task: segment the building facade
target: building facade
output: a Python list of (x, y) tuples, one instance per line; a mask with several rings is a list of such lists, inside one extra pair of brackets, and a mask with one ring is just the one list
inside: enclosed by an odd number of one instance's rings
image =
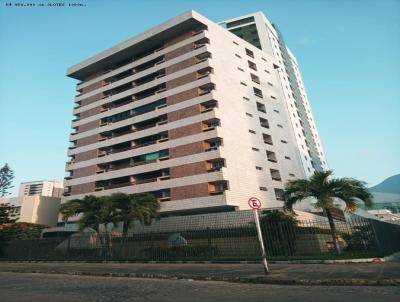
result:
[(247, 200), (253, 196), (258, 197), (265, 207), (282, 207), (282, 187), (287, 180), (306, 177), (314, 169), (324, 168), (315, 158), (308, 173), (302, 158), (307, 151), (299, 150), (299, 144), (282, 81), (282, 72), (285, 64), (273, 54), (261, 49), (193, 11), (189, 11), (94, 56), (68, 69), (67, 75), (78, 80), (73, 119), (68, 154), (71, 158), (65, 167), (69, 175), (65, 180), (65, 200), (80, 198), (89, 194), (101, 196), (119, 192), (131, 193), (150, 192), (160, 200), (162, 214), (168, 215), (248, 209)]
[(39, 224), (54, 227), (57, 225), (59, 217), (59, 212), (61, 201), (61, 197), (53, 197), (37, 195), (32, 195), (30, 196), (23, 196), (7, 198), (0, 198), (0, 204), (8, 204), (13, 207), (11, 215), (11, 219), (16, 219), (17, 222), (23, 222)]
[(26, 196), (31, 196), (38, 195), (50, 197), (62, 197), (63, 193), (63, 183), (59, 181), (41, 181), (43, 180), (39, 181), (25, 182), (20, 184), (19, 193), (19, 197)]
[(283, 97), (282, 101), (286, 102), (286, 106), (289, 114), (290, 123), (295, 133), (295, 140), (300, 156), (304, 172), (307, 177), (313, 174), (314, 171), (327, 170), (328, 166), (325, 155), (308, 99), (307, 95), (298, 64), (295, 57), (286, 45), (282, 35), (275, 24), (272, 24), (262, 12), (247, 15), (221, 22), (220, 25), (236, 35), (252, 44), (277, 59), (279, 64), (278, 72), (283, 92)]

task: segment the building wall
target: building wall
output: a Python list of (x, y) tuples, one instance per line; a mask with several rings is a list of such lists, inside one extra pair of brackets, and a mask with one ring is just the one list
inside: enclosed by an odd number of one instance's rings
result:
[(63, 186), (62, 182), (56, 181), (32, 181), (34, 182), (29, 182), (23, 183), (20, 185), (19, 192), (19, 196), (27, 196), (38, 195), (52, 197), (61, 197), (63, 193)]
[(10, 203), (10, 205), (20, 208), (19, 213), (17, 218), (17, 222), (23, 222), (39, 224), (45, 225), (53, 227), (57, 225), (60, 206), (61, 202), (61, 198), (36, 195), (32, 196), (26, 196), (7, 198), (0, 198), (0, 203)]
[(281, 88), (283, 92), (283, 97), (286, 103), (286, 108), (291, 126), (294, 132), (298, 151), (298, 157), (300, 158), (304, 172), (307, 177), (311, 175), (315, 170), (327, 170), (328, 166), (316, 125), (307, 96), (297, 61), (294, 56), (284, 43), (282, 35), (277, 31), (277, 27), (270, 22), (260, 11), (256, 13), (239, 17), (222, 22), (220, 23), (225, 26), (231, 22), (245, 19), (251, 17), (255, 18), (253, 22), (242, 24), (229, 28), (229, 30), (234, 30), (250, 24), (255, 24), (258, 36), (260, 40), (261, 48), (264, 52), (276, 58), (277, 62)]
[[(65, 199), (81, 198), (89, 193), (100, 196), (118, 192), (132, 193), (143, 192), (152, 192), (160, 198), (162, 211), (170, 212), (193, 209), (231, 206), (241, 209), (248, 209), (247, 200), (254, 196), (261, 199), (264, 207), (283, 206), (276, 190), (282, 190), (285, 181), (305, 176), (299, 149), (281, 81), (282, 64), (274, 55), (264, 52), (195, 12), (189, 12), (167, 22), (171, 28), (162, 25), (132, 40), (137, 41), (149, 38), (149, 32), (156, 34), (163, 30), (172, 34), (174, 26), (181, 26), (179, 33), (166, 39), (157, 41), (163, 47), (150, 52), (145, 56), (109, 71), (110, 67), (97, 65), (99, 70), (92, 74), (81, 76), (77, 89), (80, 93), (76, 98), (75, 118), (72, 123), (74, 131), (69, 138), (73, 144), (68, 153), (71, 158), (65, 169), (72, 174), (65, 181), (67, 192)], [(145, 113), (105, 124), (104, 119), (117, 114), (128, 114), (164, 98), (165, 104)], [(137, 157), (152, 153), (168, 150), (169, 155), (137, 165)], [(105, 52), (111, 57), (131, 42), (126, 43)], [(225, 166), (219, 169), (210, 169), (214, 163), (224, 159)], [(129, 73), (124, 79), (110, 80), (124, 72)], [(143, 64), (158, 62), (144, 70), (139, 71)], [(142, 139), (151, 137), (151, 144), (139, 144)], [(264, 135), (272, 137), (272, 144), (265, 143)], [(267, 151), (273, 153), (276, 160), (268, 160)], [(183, 20), (190, 20), (199, 24), (189, 26)], [(145, 76), (151, 77), (150, 81), (138, 84)], [(260, 90), (263, 96), (255, 96), (254, 88)], [(261, 126), (260, 119), (268, 122), (268, 127)], [(251, 68), (249, 61), (257, 66), (257, 71)], [(258, 83), (252, 80), (251, 75), (258, 77)], [(128, 85), (125, 91), (114, 90)], [(222, 142), (221, 146), (213, 147), (218, 140)], [(122, 99), (126, 101), (120, 106), (116, 103)], [(133, 69), (137, 71), (134, 75), (128, 72)], [(199, 27), (208, 29), (199, 32)], [(85, 61), (77, 66), (85, 66)], [(74, 66), (75, 73), (80, 71)]]

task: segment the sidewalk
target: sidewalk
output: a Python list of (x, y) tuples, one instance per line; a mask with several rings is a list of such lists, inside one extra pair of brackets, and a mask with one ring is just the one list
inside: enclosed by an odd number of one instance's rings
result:
[(358, 263), (336, 264), (270, 264), (270, 275), (264, 275), (262, 264), (188, 264), (132, 263), (87, 263), (49, 262), (45, 263), (15, 262), (0, 262), (0, 272), (34, 273), (80, 275), (141, 278), (176, 279), (185, 279), (255, 283), (302, 285), (383, 285), (400, 286), (400, 263)]

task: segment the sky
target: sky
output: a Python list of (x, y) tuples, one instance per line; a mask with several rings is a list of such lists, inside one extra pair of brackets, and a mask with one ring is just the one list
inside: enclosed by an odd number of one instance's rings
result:
[[(91, 56), (188, 10), (193, 9), (216, 22), (261, 10), (281, 31), (287, 44), (297, 58), (330, 168), (334, 171), (336, 177), (355, 177), (373, 185), (392, 175), (400, 173), (400, 0), (249, 0), (245, 1), (223, 0), (170, 0), (166, 1), (150, 0), (143, 1), (111, 0), (65, 1), (65, 7), (39, 7), (39, 2), (47, 5), (47, 1), (0, 1), (0, 166), (7, 162), (15, 172), (14, 194), (20, 182), (45, 179), (61, 180), (65, 174), (64, 170), (74, 102), (76, 80), (64, 76), (67, 68), (86, 59)], [(35, 3), (35, 7), (6, 6), (6, 3)], [(85, 6), (69, 7), (68, 3), (80, 3)]]

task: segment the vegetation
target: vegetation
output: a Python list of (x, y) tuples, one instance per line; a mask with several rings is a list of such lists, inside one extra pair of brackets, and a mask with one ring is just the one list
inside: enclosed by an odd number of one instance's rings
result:
[(115, 193), (109, 196), (99, 197), (88, 195), (81, 199), (73, 199), (62, 205), (60, 211), (65, 222), (69, 218), (76, 215), (80, 215), (79, 224), (81, 231), (86, 228), (90, 228), (99, 233), (103, 230), (107, 232), (109, 225), (115, 226), (117, 222), (122, 222), (123, 228), (123, 238), (126, 238), (129, 229), (132, 225), (134, 221), (138, 221), (144, 224), (149, 224), (153, 218), (157, 217), (158, 213), (159, 205), (156, 199), (153, 195), (146, 193), (133, 194)]
[(115, 193), (108, 197), (111, 202), (118, 213), (118, 220), (122, 222), (122, 241), (125, 243), (129, 228), (132, 227), (134, 222), (137, 221), (143, 224), (150, 224), (153, 218), (158, 217), (159, 204), (156, 198), (152, 195), (148, 193), (129, 194), (119, 193)]
[(12, 217), (13, 210), (14, 212), (15, 207), (10, 205), (9, 203), (4, 203), (6, 204), (0, 204), (0, 226), (4, 225), (2, 224), (8, 224), (13, 223), (17, 220)]
[(3, 197), (9, 195), (9, 189), (13, 188), (12, 183), (12, 182), (14, 178), (14, 173), (11, 169), (7, 163), (6, 162), (2, 168), (0, 168), (0, 197)]
[(315, 198), (316, 200), (315, 207), (322, 209), (325, 213), (328, 219), (335, 249), (338, 255), (342, 254), (339, 244), (334, 220), (330, 209), (337, 207), (334, 202), (337, 198), (346, 204), (346, 211), (354, 212), (358, 207), (358, 200), (362, 201), (368, 207), (372, 207), (372, 195), (368, 190), (364, 182), (351, 178), (331, 178), (332, 171), (317, 171), (307, 180), (302, 179), (289, 181), (285, 186), (284, 194), (285, 200), (285, 207), (290, 210), (292, 210), (294, 204), (308, 198)]
[(62, 215), (64, 221), (66, 221), (73, 216), (80, 216), (79, 221), (79, 230), (82, 231), (87, 228), (92, 229), (98, 233), (102, 230), (107, 233), (111, 223), (111, 228), (118, 222), (117, 211), (112, 202), (106, 197), (97, 197), (92, 195), (88, 195), (81, 199), (73, 199), (61, 205), (60, 212)]
[(39, 239), (41, 234), (42, 230), (49, 227), (49, 226), (31, 223), (22, 222), (18, 222), (10, 225), (11, 226), (5, 227), (1, 230), (2, 234), (7, 241), (16, 240), (24, 240)]
[(264, 241), (266, 244), (267, 252), (268, 256), (287, 255), (294, 255), (296, 251), (295, 247), (296, 241), (296, 233), (294, 229), (296, 228), (298, 221), (292, 216), (280, 211), (263, 211), (260, 217), (260, 222), (263, 232)]

